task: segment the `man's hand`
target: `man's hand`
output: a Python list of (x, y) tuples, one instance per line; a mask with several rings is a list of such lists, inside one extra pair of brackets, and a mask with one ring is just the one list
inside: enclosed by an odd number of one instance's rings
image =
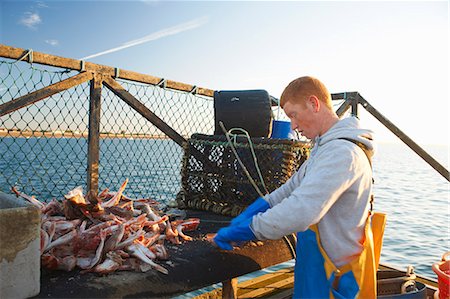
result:
[(215, 244), (214, 239), (216, 235), (216, 233), (208, 233), (207, 235), (206, 233), (205, 240), (207, 241), (213, 245), (213, 246), (218, 247), (216, 243)]
[[(220, 248), (216, 243), (214, 239), (215, 238), (217, 234), (215, 233), (210, 233), (206, 235), (206, 241), (207, 241), (213, 245), (215, 247)], [(230, 244), (234, 247), (233, 248), (238, 245), (234, 242), (233, 242)]]
[(255, 215), (261, 212), (264, 212), (271, 207), (270, 206), (269, 204), (263, 197), (259, 197), (240, 214), (231, 221), (231, 225), (236, 225), (249, 218), (251, 218)]
[(236, 242), (255, 240), (256, 237), (250, 227), (252, 219), (253, 218), (249, 218), (244, 220), (238, 224), (234, 225), (231, 225), (227, 227), (221, 228), (213, 238), (213, 242), (222, 249), (227, 250), (232, 250), (233, 246), (232, 245)]

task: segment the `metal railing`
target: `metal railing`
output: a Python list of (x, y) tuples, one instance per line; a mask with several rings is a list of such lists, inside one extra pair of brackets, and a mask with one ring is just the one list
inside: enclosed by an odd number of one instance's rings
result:
[[(75, 187), (81, 185), (93, 196), (105, 188), (116, 189), (126, 178), (130, 178), (126, 193), (138, 197), (153, 197), (164, 201), (174, 198), (180, 187), (182, 147), (192, 133), (212, 134), (214, 129), (213, 90), (101, 65), (0, 45), (0, 79), (0, 190), (7, 193), (14, 184), (22, 191), (48, 200), (52, 197), (57, 197)], [(449, 172), (432, 157), (373, 107), (357, 92), (332, 94), (333, 100), (341, 102), (337, 112), (340, 117), (349, 110), (356, 116), (360, 104), (436, 170), (449, 181)]]
[(14, 184), (21, 190), (42, 200), (58, 197), (80, 184), (93, 195), (103, 188), (117, 189), (126, 178), (130, 178), (126, 193), (138, 197), (152, 197), (163, 200), (174, 198), (179, 189), (181, 161), (183, 150), (181, 145), (193, 133), (211, 134), (213, 130), (213, 104), (211, 96), (214, 91), (168, 80), (98, 65), (0, 45), (0, 56), (6, 58), (0, 62), (0, 190), (7, 193)]
[(385, 117), (357, 92), (347, 92), (332, 95), (333, 100), (345, 100), (337, 110), (337, 114), (340, 116), (350, 109), (352, 115), (358, 115), (358, 108), (360, 104), (364, 108), (382, 124), (394, 134), (410, 148), (420, 157), (447, 180), (450, 182), (450, 176), (449, 171), (422, 148), (388, 119)]

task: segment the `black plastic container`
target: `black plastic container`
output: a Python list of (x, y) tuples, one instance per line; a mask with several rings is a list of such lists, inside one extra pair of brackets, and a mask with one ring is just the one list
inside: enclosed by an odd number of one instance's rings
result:
[(214, 135), (225, 135), (219, 124), (222, 121), (227, 131), (233, 128), (241, 128), (247, 131), (251, 137), (267, 137), (270, 135), (272, 123), (272, 114), (270, 97), (267, 91), (263, 90), (238, 90), (234, 91), (214, 91), (214, 98), (215, 130)]

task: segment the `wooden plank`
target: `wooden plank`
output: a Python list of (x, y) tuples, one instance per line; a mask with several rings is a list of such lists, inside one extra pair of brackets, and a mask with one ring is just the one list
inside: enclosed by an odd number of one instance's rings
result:
[[(32, 62), (52, 66), (81, 71), (82, 69), (82, 61), (33, 51), (33, 58)], [(156, 85), (162, 81), (162, 78), (155, 77), (150, 75), (141, 74), (136, 72), (120, 69), (118, 78), (154, 85)], [(106, 76), (114, 77), (116, 74), (116, 68), (97, 64), (89, 62), (84, 62), (84, 70), (88, 72), (101, 73)], [(19, 59), (26, 55), (28, 50), (7, 46), (0, 43), (0, 57), (15, 59)], [(167, 80), (167, 87), (176, 90), (191, 92), (194, 89), (194, 85), (187, 84), (169, 80)], [(204, 96), (213, 97), (214, 91), (206, 88), (198, 87), (196, 93)], [(25, 61), (29, 61), (29, 56), (28, 56)]]
[(89, 72), (83, 72), (81, 73), (43, 88), (0, 105), (0, 117), (35, 103), (41, 100), (85, 82), (93, 78), (93, 74)]
[(292, 287), (293, 283), (294, 272), (293, 267), (289, 267), (289, 268), (276, 271), (276, 272), (266, 274), (256, 278), (249, 281), (246, 281), (238, 285), (238, 298), (248, 298), (265, 296), (269, 294), (274, 292), (278, 292), (282, 289)]
[(222, 298), (222, 288), (218, 288), (209, 292), (201, 294), (192, 298), (193, 299), (217, 299)]
[[(238, 283), (237, 288), (237, 298), (252, 298), (257, 292), (259, 297), (264, 296), (268, 296), (275, 292), (279, 292), (284, 291), (285, 288), (292, 288), (293, 282), (293, 266), (285, 269), (281, 269), (275, 272), (266, 274)], [(195, 297), (195, 299), (204, 299), (221, 298), (222, 294), (222, 287), (208, 292)], [(261, 292), (255, 291), (261, 288)]]
[(238, 279), (236, 278), (232, 278), (228, 280), (222, 282), (222, 298), (225, 299), (236, 299), (237, 297), (237, 289)]
[(262, 287), (258, 287), (255, 289), (242, 295), (239, 295), (239, 298), (255, 298), (265, 296), (270, 294), (271, 293), (277, 292), (288, 288), (293, 288), (294, 282), (294, 277), (292, 274), (291, 276), (284, 279)]
[(99, 166), (99, 147), (100, 125), (102, 80), (101, 75), (96, 74), (94, 78), (91, 80), (90, 93), (89, 123), (88, 148), (88, 158), (87, 181), (89, 200), (94, 204), (98, 194)]
[(274, 280), (281, 279), (279, 278), (293, 273), (293, 267), (291, 267), (286, 269), (281, 269), (275, 272), (271, 273), (265, 274), (261, 276), (247, 280), (243, 282), (238, 285), (239, 288), (245, 288), (258, 283), (270, 281), (268, 280)]
[(448, 181), (450, 181), (450, 176), (449, 171), (430, 155), (417, 144), (409, 137), (390, 121), (371, 105), (361, 96), (359, 94), (358, 102), (371, 114), (378, 120), (387, 128), (398, 137), (409, 147), (424, 160), (433, 168), (438, 172)]
[(263, 297), (261, 298), (268, 299), (292, 299), (293, 295), (293, 288), (289, 288), (287, 289), (283, 289), (282, 291), (269, 294), (269, 295)]
[(165, 122), (157, 116), (143, 104), (121, 86), (120, 84), (110, 77), (106, 77), (104, 80), (104, 84), (115, 94), (123, 100), (130, 106), (140, 114), (168, 136), (178, 144), (178, 145), (182, 146), (187, 141)]

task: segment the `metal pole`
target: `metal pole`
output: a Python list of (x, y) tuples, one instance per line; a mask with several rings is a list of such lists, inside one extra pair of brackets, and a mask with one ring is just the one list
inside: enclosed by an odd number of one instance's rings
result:
[(449, 171), (437, 161), (423, 149), (391, 122), (378, 111), (371, 105), (361, 96), (358, 94), (357, 101), (371, 114), (378, 120), (387, 128), (398, 137), (409, 147), (424, 160), (433, 168), (443, 176), (446, 180), (450, 182), (450, 178)]
[(168, 136), (175, 142), (182, 147), (186, 143), (186, 139), (150, 110), (143, 104), (137, 99), (127, 91), (116, 81), (110, 77), (106, 77), (103, 82), (106, 87), (125, 102), (132, 108), (148, 120), (160, 130)]
[(336, 110), (336, 114), (340, 117), (342, 117), (351, 106), (352, 108), (352, 113), (353, 115), (354, 107), (353, 103), (354, 103), (358, 93), (356, 92), (345, 92), (343, 93), (337, 93), (331, 94), (332, 98), (333, 101), (338, 100), (344, 100), (340, 107)]
[(352, 95), (350, 98), (351, 102), (351, 112), (352, 116), (359, 117), (358, 112), (358, 99), (359, 95), (357, 92), (355, 96)]

